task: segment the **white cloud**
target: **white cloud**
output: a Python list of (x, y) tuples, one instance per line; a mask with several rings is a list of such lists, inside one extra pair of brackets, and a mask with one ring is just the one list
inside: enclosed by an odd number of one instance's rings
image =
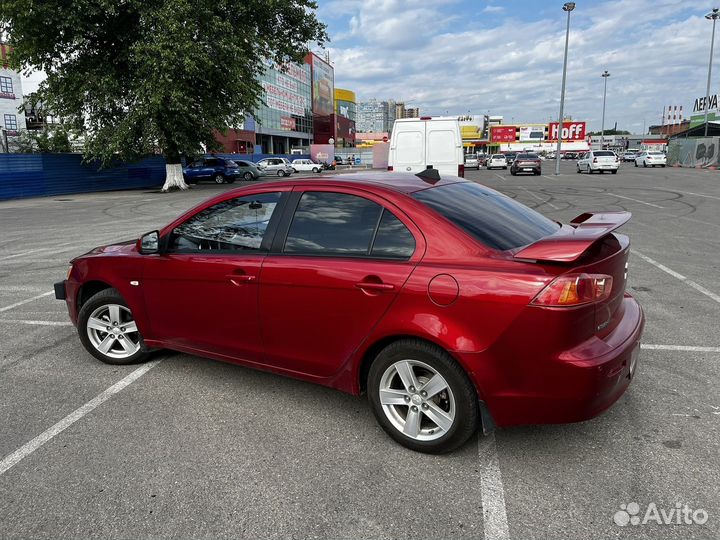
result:
[(487, 5), (482, 11), (482, 12), (487, 13), (498, 13), (503, 12), (505, 8), (501, 6), (491, 5)]
[[(566, 14), (559, 9), (556, 16), (527, 22), (507, 13), (507, 21), (491, 27), (481, 16), (466, 16), (464, 31), (453, 30), (461, 15), (454, 4), (433, 4), (370, 0), (357, 7), (351, 29), (354, 38), (352, 48), (330, 47), (337, 86), (354, 90), (360, 99), (372, 98), (410, 100), (428, 114), (475, 112), (501, 114), (516, 121), (545, 122), (558, 115)], [(710, 28), (700, 13), (689, 17), (683, 14), (687, 7), (673, 0), (615, 0), (584, 7), (580, 4), (572, 14), (565, 111), (575, 118), (588, 120), (591, 129), (599, 129), (603, 90), (602, 70), (608, 69), (612, 74), (608, 82), (606, 126), (618, 121), (618, 127), (659, 123), (663, 105), (683, 104), (687, 115), (693, 99), (704, 93)]]

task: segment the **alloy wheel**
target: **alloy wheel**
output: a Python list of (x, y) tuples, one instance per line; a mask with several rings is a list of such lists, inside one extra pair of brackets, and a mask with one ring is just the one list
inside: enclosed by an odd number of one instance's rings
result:
[(379, 397), (383, 411), (390, 422), (397, 430), (413, 440), (422, 441), (431, 441), (446, 435), (453, 425), (455, 420), (456, 407), (455, 398), (448, 383), (440, 373), (426, 363), (417, 360), (405, 359), (394, 363), (385, 370), (380, 381)]
[(93, 311), (87, 321), (86, 328), (89, 339), (94, 348), (105, 356), (116, 359), (122, 359), (127, 358), (137, 353), (140, 348), (140, 335), (135, 322), (129, 309), (124, 306), (116, 304), (104, 304)]

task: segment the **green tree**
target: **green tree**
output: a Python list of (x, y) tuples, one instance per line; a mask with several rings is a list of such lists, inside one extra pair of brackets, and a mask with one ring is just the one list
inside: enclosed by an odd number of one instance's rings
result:
[(312, 0), (86, 0), (74, 2), (63, 0), (3, 0), (0, 4), (0, 33), (8, 35), (14, 50), (10, 59), (15, 67), (26, 71), (44, 70), (48, 77), (40, 85), (38, 98), (70, 127), (85, 132), (85, 157), (107, 164), (118, 158), (131, 161), (149, 153), (163, 153), (168, 166), (164, 191), (174, 188), (186, 189), (180, 164), (181, 154), (197, 154), (216, 145), (212, 132), (240, 124), (245, 112), (257, 109), (264, 93), (257, 79), (268, 60), (277, 63), (300, 62), (313, 42), (322, 46), (328, 38), (324, 25), (315, 18), (316, 3)]
[(19, 135), (10, 146), (12, 151), (18, 153), (67, 153), (72, 152), (72, 147), (66, 127), (62, 126), (49, 126), (42, 130), (21, 130)]

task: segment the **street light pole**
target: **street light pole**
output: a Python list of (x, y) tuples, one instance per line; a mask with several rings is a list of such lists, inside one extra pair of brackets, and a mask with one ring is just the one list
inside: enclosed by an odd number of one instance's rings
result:
[(575, 2), (566, 2), (562, 9), (567, 12), (567, 23), (565, 44), (562, 82), (560, 106), (557, 139), (557, 141), (555, 175), (560, 175), (561, 144), (564, 112), (564, 100), (566, 80), (567, 61), (569, 37), (570, 17), (570, 13), (575, 7)]
[(714, 41), (716, 20), (720, 17), (720, 9), (714, 8), (711, 13), (706, 14), (705, 18), (713, 21), (710, 54), (706, 92), (706, 100), (704, 106), (704, 136), (707, 137), (708, 133), (708, 112), (710, 101), (710, 90), (711, 76)]
[(602, 118), (601, 137), (601, 149), (604, 149), (604, 128), (605, 116), (606, 100), (607, 80), (611, 74), (606, 70), (600, 75), (604, 78), (604, 83), (603, 106)]

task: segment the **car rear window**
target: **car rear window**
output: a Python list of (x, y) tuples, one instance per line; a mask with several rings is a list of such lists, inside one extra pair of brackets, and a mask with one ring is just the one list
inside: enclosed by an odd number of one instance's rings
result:
[(524, 205), (506, 196), (471, 182), (462, 182), (428, 189), (413, 193), (413, 197), (431, 208), (487, 246), (499, 250), (507, 250), (527, 245), (553, 233), (558, 230), (559, 225)]
[(505, 156), (501, 154), (494, 154), (491, 159), (505, 159)]
[(661, 152), (649, 152), (649, 155), (656, 156), (663, 156), (665, 155)]
[(524, 154), (519, 154), (517, 155), (517, 159), (538, 159), (538, 156), (535, 154), (526, 153)]
[(614, 157), (615, 155), (613, 152), (609, 151), (597, 151), (593, 152), (593, 155), (597, 157)]

